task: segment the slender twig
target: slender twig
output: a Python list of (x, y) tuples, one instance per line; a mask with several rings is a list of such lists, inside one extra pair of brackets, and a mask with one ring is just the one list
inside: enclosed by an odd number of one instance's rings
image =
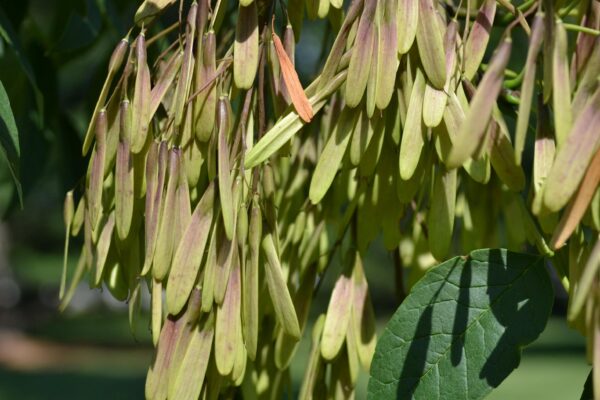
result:
[[(266, 131), (264, 90), (266, 61), (266, 51), (264, 45), (259, 56), (258, 78), (257, 97), (257, 102), (256, 102), (258, 121), (257, 138), (260, 139)], [(254, 167), (252, 185), (252, 191), (254, 194), (258, 193), (258, 186), (260, 174), (260, 169)], [(268, 34), (266, 25), (262, 33), (263, 39)]]
[(576, 7), (580, 5), (580, 2), (577, 2), (575, 1), (566, 7), (562, 9), (558, 10), (558, 15), (562, 18), (563, 18), (569, 15)]
[[(538, 0), (527, 0), (515, 8), (519, 11), (524, 12), (532, 7), (536, 9), (539, 5), (538, 4)], [(512, 14), (505, 14), (501, 20), (502, 23), (507, 24), (513, 21), (516, 16), (513, 12)]]
[[(531, 33), (531, 29), (528, 24), (523, 13), (517, 8), (507, 0), (497, 0), (498, 3), (505, 8), (510, 12), (515, 15), (517, 24), (520, 24), (529, 37)], [(508, 27), (505, 32), (509, 32), (514, 26), (512, 23)]]
[(217, 15), (220, 9), (221, 3), (222, 3), (221, 0), (218, 0), (215, 6), (211, 20), (209, 29), (212, 30), (214, 29), (214, 25), (216, 18)]
[[(264, 50), (261, 59), (259, 69), (257, 97), (258, 103), (258, 111), (259, 133), (259, 137), (263, 135), (266, 131), (266, 113), (265, 94), (264, 90), (265, 84), (266, 53), (266, 52)], [(267, 43), (266, 39), (268, 36), (268, 25), (265, 25), (263, 32), (263, 43)]]
[[(161, 60), (175, 47), (179, 44), (179, 41), (175, 41), (169, 45), (165, 50), (158, 55), (154, 63), (153, 64), (153, 68), (156, 68), (160, 60)], [(185, 38), (183, 43), (185, 44)]]
[(223, 59), (221, 64), (215, 73), (215, 75), (209, 79), (206, 83), (190, 96), (185, 104), (189, 103), (196, 97), (205, 90), (213, 86), (216, 81), (216, 79), (226, 71), (228, 67), (234, 60), (230, 57), (229, 58)]
[(600, 36), (600, 30), (598, 30), (584, 26), (568, 23), (563, 23), (564, 28), (567, 30), (579, 32), (596, 36)]
[(242, 177), (244, 174), (244, 159), (246, 148), (246, 142), (245, 138), (246, 132), (246, 125), (248, 118), (250, 110), (253, 93), (253, 88), (250, 88), (246, 93), (242, 110), (240, 116), (238, 124), (235, 135), (235, 139), (230, 157), (235, 159), (235, 155), (238, 151), (238, 148), (241, 143), (240, 160), (240, 172)]
[(146, 41), (146, 45), (147, 47), (151, 45), (158, 40), (171, 32), (179, 27), (179, 24), (180, 23), (176, 22), (171, 25), (150, 38)]
[(511, 79), (504, 81), (503, 86), (506, 88), (511, 89), (520, 86), (523, 80), (525, 71), (524, 67), (516, 76)]
[[(469, 30), (470, 18), (470, 11), (466, 16), (465, 24), (463, 32), (462, 39), (460, 46), (462, 47), (461, 56), (461, 60), (460, 72), (462, 76), (466, 68), (466, 48), (467, 38)], [(470, 4), (471, 6), (470, 0), (467, 0), (467, 10), (471, 11), (470, 10)], [(460, 80), (461, 79), (457, 79), (457, 87)], [(461, 0), (461, 5), (463, 1)]]
[[(313, 298), (316, 297), (328, 271), (333, 263), (333, 260), (335, 255), (341, 246), (351, 225), (353, 225), (347, 222), (341, 234), (336, 241), (328, 253), (328, 259), (325, 267), (313, 291)], [(354, 220), (354, 216), (356, 215), (356, 211), (357, 207), (355, 207), (352, 216), (351, 220)], [(318, 262), (319, 256), (315, 262)]]

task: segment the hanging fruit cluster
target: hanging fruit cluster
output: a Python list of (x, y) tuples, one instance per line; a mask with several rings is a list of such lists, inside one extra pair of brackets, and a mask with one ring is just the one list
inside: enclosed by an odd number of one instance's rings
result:
[[(290, 382), (289, 366), (306, 327), (312, 300), (337, 253), (343, 265), (326, 311), (312, 327), (312, 347), (299, 397), (351, 397), (360, 369), (368, 370), (375, 345), (375, 318), (362, 261), (369, 246), (381, 232), (385, 247), (396, 254), (397, 268), (411, 267), (410, 286), (436, 261), (477, 248), (503, 245), (520, 250), (528, 242), (551, 259), (572, 297), (569, 319), (590, 338), (590, 350), (599, 324), (597, 295), (600, 258), (600, 195), (597, 190), (600, 174), (600, 85), (600, 45), (594, 35), (600, 27), (600, 0), (526, 1), (516, 8), (509, 1), (353, 0), (345, 10), (342, 0), (258, 0), (181, 2), (180, 21), (175, 27), (149, 36), (158, 13), (175, 1), (146, 0), (135, 15), (139, 33), (119, 42), (110, 60), (107, 76), (83, 144), (83, 154), (91, 153), (83, 192), (75, 208), (73, 192), (68, 193), (64, 210), (68, 237), (83, 234), (84, 246), (70, 291), (61, 286), (64, 307), (86, 271), (93, 287), (106, 286), (117, 300), (128, 300), (131, 320), (137, 315), (143, 289), (151, 292), (151, 329), (157, 352), (146, 381), (146, 397), (155, 399), (212, 398), (240, 390), (245, 397), (279, 398)], [(336, 34), (320, 73), (304, 90), (295, 69), (295, 44), (299, 41), (305, 9), (310, 18), (329, 18), (328, 29)], [(527, 38), (527, 59), (511, 61), (521, 72), (508, 69), (515, 35)], [(160, 53), (152, 47), (173, 39)]]

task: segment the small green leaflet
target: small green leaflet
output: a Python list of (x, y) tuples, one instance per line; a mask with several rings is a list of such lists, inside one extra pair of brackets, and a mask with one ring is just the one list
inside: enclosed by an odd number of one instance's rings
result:
[(18, 195), (22, 206), (22, 191), (19, 176), (19, 163), (20, 153), (18, 132), (8, 96), (1, 81), (0, 82), (0, 149), (7, 161), (17, 189)]
[(519, 365), (521, 347), (533, 342), (544, 329), (553, 303), (553, 289), (542, 257), (515, 253), (502, 249), (483, 249), (474, 251), (467, 257), (455, 257), (431, 269), (415, 286), (391, 319), (378, 343), (372, 364), (368, 392), (370, 399), (481, 399), (497, 386)]

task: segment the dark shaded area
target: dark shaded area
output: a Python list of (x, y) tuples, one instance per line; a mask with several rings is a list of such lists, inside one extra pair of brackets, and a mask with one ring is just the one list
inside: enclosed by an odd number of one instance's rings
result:
[(593, 369), (591, 369), (589, 374), (585, 382), (583, 392), (581, 396), (581, 400), (594, 400), (593, 376)]
[(429, 349), (432, 324), (433, 307), (429, 305), (421, 315), (415, 333), (415, 339), (411, 342), (406, 359), (409, 362), (405, 362), (400, 375), (397, 395), (397, 399), (412, 399), (412, 391), (406, 391), (407, 387), (415, 388), (425, 371), (426, 357)]
[[(538, 334), (533, 327), (539, 324), (545, 325), (549, 315), (544, 315), (546, 307), (544, 303), (551, 300), (539, 296), (529, 297), (530, 293), (525, 290), (513, 289), (510, 302), (502, 301), (502, 307), (499, 307), (499, 301), (492, 301), (491, 308), (497, 321), (505, 327), (503, 334), (481, 370), (480, 377), (484, 377), (492, 387), (497, 387), (512, 371), (519, 363), (521, 350), (514, 345), (524, 345), (536, 338)], [(491, 250), (489, 254), (488, 283), (499, 282), (506, 282), (512, 265), (517, 265), (521, 263), (516, 259), (519, 255), (508, 251), (505, 262), (499, 250)], [(492, 286), (487, 287), (490, 299), (495, 299), (502, 292), (510, 288), (513, 284), (506, 288)], [(530, 266), (520, 275), (535, 273), (534, 267)], [(523, 337), (527, 342), (519, 343), (515, 337)], [(517, 281), (514, 285), (523, 286)], [(541, 257), (538, 262), (543, 263)], [(503, 265), (508, 265), (504, 269)]]
[[(502, 335), (500, 340), (495, 348), (489, 357), (481, 371), (480, 376), (485, 377), (490, 385), (496, 387), (509, 375), (512, 370), (512, 365), (518, 362), (520, 355), (520, 351), (511, 348), (509, 341), (512, 333), (510, 332), (511, 326), (510, 315), (504, 312), (505, 310), (494, 307), (492, 302), (491, 309), (499, 322), (506, 327), (506, 331)], [(492, 251), (489, 258), (488, 282), (501, 282), (505, 281), (506, 270), (502, 268), (503, 260), (499, 253)], [(496, 298), (505, 288), (488, 287), (488, 291), (490, 299)], [(518, 314), (518, 302), (513, 302), (509, 305), (510, 313), (514, 315)], [(510, 253), (506, 263), (510, 266)], [(524, 296), (519, 299), (528, 300)]]
[[(454, 335), (459, 335), (466, 331), (468, 320), (468, 306), (470, 303), (470, 295), (468, 291), (464, 290), (459, 292), (457, 311), (454, 317), (454, 322), (452, 331)], [(451, 351), (451, 361), (454, 366), (457, 366), (461, 361), (464, 344), (463, 335), (452, 342)], [(471, 283), (471, 262), (467, 261), (463, 267), (463, 270), (460, 279), (460, 287), (470, 287)]]
[(49, 400), (80, 399), (94, 400), (115, 399), (143, 399), (145, 375), (135, 374), (130, 376), (80, 372), (41, 371), (28, 373), (11, 371), (0, 367), (0, 395), (5, 399), (36, 400), (42, 399)]
[[(445, 282), (438, 289), (432, 298), (430, 303), (421, 314), (414, 334), (414, 338), (411, 342), (406, 359), (411, 361), (404, 363), (402, 371), (400, 375), (397, 395), (397, 399), (410, 399), (414, 390), (425, 371), (425, 366), (429, 349), (432, 327), (433, 305), (435, 304), (439, 294), (445, 286)], [(457, 258), (452, 270), (453, 270), (459, 262)], [(406, 387), (412, 387), (411, 391), (406, 391)]]

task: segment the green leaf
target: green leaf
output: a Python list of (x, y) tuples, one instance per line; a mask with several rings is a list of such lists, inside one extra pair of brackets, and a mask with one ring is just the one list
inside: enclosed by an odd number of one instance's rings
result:
[(30, 83), (34, 91), (37, 106), (39, 115), (39, 121), (43, 121), (44, 109), (44, 98), (39, 88), (31, 65), (25, 55), (16, 33), (13, 28), (2, 7), (0, 5), (0, 38), (4, 40), (12, 50), (20, 64), (22, 69)]
[(20, 153), (18, 132), (8, 96), (1, 81), (0, 82), (0, 144), (1, 150), (8, 163), (9, 167), (17, 188), (19, 199), (22, 206), (22, 191), (19, 176), (19, 163)]
[(441, 398), (462, 399), (480, 399), (496, 387), (519, 365), (521, 348), (535, 340), (544, 329), (553, 303), (553, 290), (542, 257), (520, 254), (501, 249), (474, 250), (468, 257), (455, 257), (430, 270), (414, 287), (392, 318), (378, 343), (372, 365), (368, 389), (369, 399), (437, 399)]

